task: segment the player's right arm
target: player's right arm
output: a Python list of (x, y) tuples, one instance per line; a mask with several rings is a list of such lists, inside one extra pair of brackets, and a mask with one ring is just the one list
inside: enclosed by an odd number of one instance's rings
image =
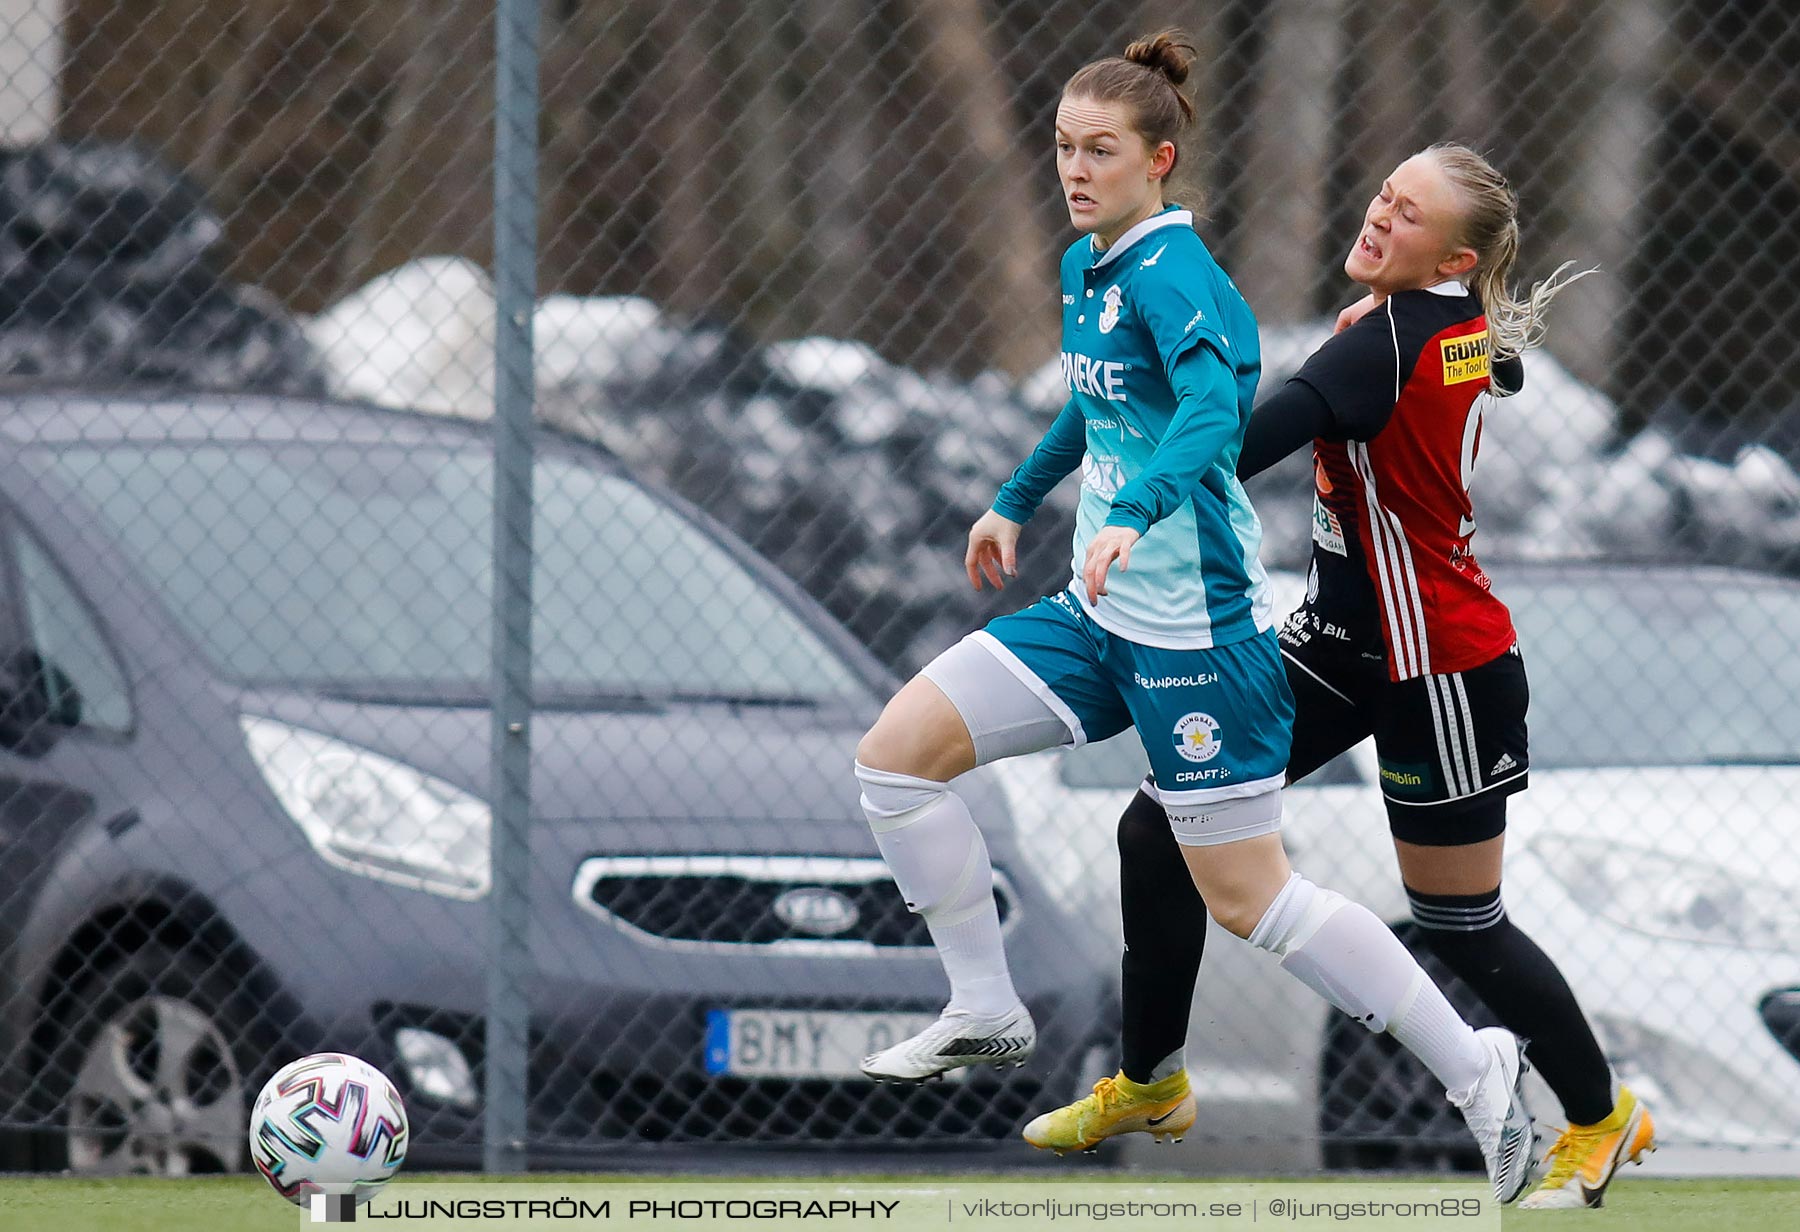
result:
[(980, 591), (984, 579), (996, 589), (1004, 588), (1004, 578), (1016, 575), (1017, 544), (1023, 524), (1030, 519), (1054, 486), (1080, 465), (1086, 451), (1085, 416), (1070, 398), (1039, 444), (1000, 490), (990, 510), (982, 515), (970, 530), (964, 565), (972, 587)]
[(1017, 575), (1017, 543), (1023, 526), (990, 508), (971, 528), (965, 558), (965, 568), (972, 587), (979, 592), (985, 580), (997, 590), (1003, 589), (1007, 577)]
[(1021, 525), (1029, 520), (1056, 484), (1081, 465), (1086, 449), (1086, 427), (1084, 415), (1071, 397), (1033, 451), (1000, 489), (991, 509)]
[(1397, 349), (1392, 330), (1391, 299), (1362, 316), (1356, 323), (1326, 341), (1278, 391), (1257, 406), (1248, 424), (1237, 468), (1238, 479), (1245, 480), (1278, 462), (1316, 438), (1369, 441), (1386, 426), (1397, 402), (1400, 386)]

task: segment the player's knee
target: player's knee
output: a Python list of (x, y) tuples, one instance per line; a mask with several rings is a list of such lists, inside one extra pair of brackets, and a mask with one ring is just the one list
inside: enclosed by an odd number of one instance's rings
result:
[(890, 773), (936, 779), (933, 768), (937, 759), (926, 734), (885, 712), (857, 743), (856, 761), (859, 766)]
[(943, 798), (948, 790), (946, 783), (870, 766), (859, 758), (855, 765), (855, 773), (861, 787), (861, 804), (872, 826), (877, 832), (901, 828), (922, 815)]
[(1222, 928), (1241, 939), (1248, 939), (1261, 916), (1253, 900), (1248, 898), (1230, 898), (1214, 893), (1206, 897), (1208, 913)]
[[(1220, 926), (1237, 937), (1259, 944), (1255, 933), (1284, 901), (1283, 895), (1289, 895), (1296, 875), (1291, 875), (1288, 884), (1279, 888), (1271, 898), (1269, 887), (1260, 879), (1234, 881), (1207, 885), (1205, 895), (1208, 911)], [(1311, 883), (1301, 878), (1306, 893), (1312, 891)]]
[(957, 711), (933, 684), (917, 676), (891, 700), (858, 744), (856, 759), (859, 764), (879, 770), (946, 782), (975, 767), (972, 740)]
[[(1279, 844), (1238, 846), (1248, 840), (1263, 839), (1280, 831), (1281, 799), (1278, 790), (1192, 805), (1160, 805), (1166, 812), (1165, 852), (1171, 844), (1190, 853), (1188, 860), (1210, 914), (1219, 925), (1242, 939), (1249, 936), (1288, 877), (1289, 870)], [(1203, 848), (1219, 852), (1217, 857), (1196, 857), (1190, 854)]]
[(898, 753), (888, 731), (884, 729), (882, 720), (878, 720), (860, 739), (855, 752), (855, 761), (859, 774), (864, 768), (897, 771), (897, 767), (891, 764), (899, 760)]
[(1317, 885), (1298, 873), (1293, 873), (1250, 930), (1242, 934), (1251, 944), (1283, 957), (1303, 945), (1336, 912), (1349, 905), (1349, 901), (1335, 891)]
[(908, 722), (906, 715), (906, 698), (896, 694), (859, 741), (856, 752), (856, 762), (860, 766), (896, 773), (909, 773), (915, 770), (911, 764), (918, 741), (915, 725)]

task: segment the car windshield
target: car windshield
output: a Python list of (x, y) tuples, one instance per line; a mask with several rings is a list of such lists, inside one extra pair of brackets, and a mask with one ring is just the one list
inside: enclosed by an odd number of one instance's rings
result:
[[(491, 651), (493, 455), (481, 446), (378, 447), (281, 443), (159, 443), (33, 450), (55, 477), (87, 499), (221, 674), (243, 683), (306, 687), (370, 698), (479, 703), (487, 696)], [(708, 534), (634, 483), (570, 454), (545, 450), (535, 460), (533, 688), (543, 706), (692, 698), (780, 704), (869, 698), (869, 689), (854, 670), (784, 602)]]
[(1533, 768), (1800, 763), (1800, 659), (1785, 649), (1800, 624), (1800, 586), (1709, 571), (1628, 573), (1607, 571), (1584, 576), (1507, 578), (1497, 571), (1496, 588), (1514, 615), (1531, 687), (1530, 746)]

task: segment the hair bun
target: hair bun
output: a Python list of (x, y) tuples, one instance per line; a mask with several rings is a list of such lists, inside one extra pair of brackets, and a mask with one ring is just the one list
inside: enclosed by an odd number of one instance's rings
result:
[(1187, 81), (1198, 51), (1182, 31), (1166, 30), (1148, 38), (1131, 43), (1124, 52), (1124, 58), (1161, 74), (1178, 87)]

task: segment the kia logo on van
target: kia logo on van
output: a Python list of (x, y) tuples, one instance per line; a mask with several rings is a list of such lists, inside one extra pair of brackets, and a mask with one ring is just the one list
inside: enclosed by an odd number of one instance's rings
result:
[(852, 928), (858, 921), (858, 909), (851, 899), (836, 890), (824, 887), (813, 886), (790, 889), (779, 896), (773, 904), (774, 914), (790, 928), (820, 936), (834, 936)]

